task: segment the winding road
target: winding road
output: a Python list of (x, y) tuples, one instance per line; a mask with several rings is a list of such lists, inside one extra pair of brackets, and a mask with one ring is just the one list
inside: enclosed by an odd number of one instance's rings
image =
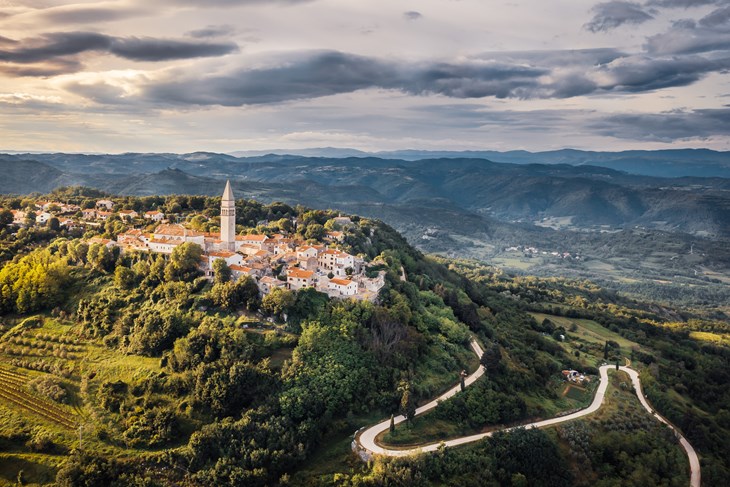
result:
[[(390, 418), (377, 424), (359, 431), (356, 435), (352, 445), (353, 450), (364, 460), (369, 460), (375, 455), (382, 455), (396, 457), (435, 451), (442, 446), (449, 447), (461, 445), (477, 441), (492, 435), (495, 431), (467, 436), (445, 441), (424, 444), (417, 447), (401, 449), (390, 449), (379, 445), (376, 441), (376, 437), (390, 427)], [(622, 366), (618, 368), (627, 373), (631, 380), (638, 397), (644, 408), (658, 420), (667, 425), (674, 433), (688, 457), (691, 471), (690, 480), (690, 487), (700, 487), (701, 483), (700, 465), (698, 456), (691, 445), (678, 430), (665, 419), (651, 408), (642, 391), (638, 372), (626, 366)], [(610, 365), (605, 365), (599, 368), (600, 376), (600, 384), (595, 394), (593, 402), (586, 408), (568, 415), (553, 418), (503, 429), (497, 431), (509, 431), (519, 427), (532, 428), (538, 428), (550, 426), (577, 419), (596, 412), (602, 405), (608, 385), (608, 370), (616, 366)], [(436, 407), (438, 403), (455, 395), (461, 390), (461, 385), (457, 384), (439, 397), (416, 409), (416, 415), (422, 414)], [(484, 368), (480, 365), (477, 370), (465, 379), (465, 385), (469, 386), (484, 374)], [(478, 343), (472, 337), (471, 346), (477, 356), (481, 357), (483, 352)], [(402, 415), (394, 417), (395, 425), (400, 424), (407, 419)]]

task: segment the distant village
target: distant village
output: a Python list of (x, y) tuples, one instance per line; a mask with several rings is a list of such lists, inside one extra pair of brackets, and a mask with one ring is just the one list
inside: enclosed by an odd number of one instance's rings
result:
[[(159, 223), (151, 234), (140, 228), (132, 228), (118, 235), (114, 240), (97, 237), (89, 239), (87, 243), (98, 243), (111, 248), (117, 246), (121, 252), (149, 252), (170, 255), (177, 246), (187, 242), (199, 245), (203, 251), (199, 269), (211, 280), (214, 276), (214, 262), (220, 259), (229, 266), (234, 281), (243, 276), (251, 276), (257, 284), (262, 295), (266, 295), (276, 288), (295, 290), (311, 287), (334, 298), (349, 298), (374, 301), (385, 282), (385, 272), (381, 271), (374, 277), (367, 277), (364, 257), (352, 255), (340, 249), (345, 235), (344, 231), (328, 231), (323, 243), (307, 243), (301, 236), (278, 233), (271, 235), (255, 234), (237, 235), (235, 229), (235, 199), (229, 182), (227, 181), (221, 203), (221, 232), (201, 232), (190, 229), (182, 224), (169, 222), (164, 212), (154, 210), (140, 214), (133, 210), (114, 211), (114, 202), (106, 199), (98, 200), (94, 208), (86, 209), (58, 202), (38, 202), (35, 223), (46, 224), (51, 218), (58, 218), (60, 226), (72, 229), (76, 227), (97, 226), (115, 214), (130, 223), (141, 220)], [(28, 224), (29, 212), (12, 209), (14, 225)], [(334, 217), (335, 227), (345, 229), (354, 225), (348, 216)], [(81, 212), (84, 222), (62, 216)]]

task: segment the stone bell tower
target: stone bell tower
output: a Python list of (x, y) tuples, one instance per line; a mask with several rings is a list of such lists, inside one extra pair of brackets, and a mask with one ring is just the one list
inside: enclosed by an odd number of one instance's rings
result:
[(236, 234), (235, 221), (235, 200), (231, 186), (229, 181), (227, 181), (222, 197), (221, 206), (221, 224), (220, 229), (221, 249), (232, 251), (235, 251), (235, 238)]

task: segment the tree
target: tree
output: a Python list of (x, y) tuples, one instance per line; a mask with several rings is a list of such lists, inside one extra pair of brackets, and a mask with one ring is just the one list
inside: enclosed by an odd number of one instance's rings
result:
[(13, 215), (11, 211), (7, 209), (3, 209), (1, 210), (0, 211), (0, 230), (4, 228), (12, 223), (14, 219)]
[(293, 291), (280, 288), (273, 288), (270, 293), (265, 296), (262, 301), (262, 309), (268, 313), (278, 318), (283, 314), (288, 312), (295, 303), (296, 297)]
[(131, 289), (135, 286), (136, 282), (136, 276), (135, 272), (128, 268), (120, 264), (116, 269), (114, 275), (114, 279), (115, 285), (121, 289), (127, 290)]
[(502, 356), (501, 355), (501, 351), (498, 344), (494, 343), (486, 347), (480, 361), (485, 368), (488, 372), (495, 372), (500, 368)]
[(36, 213), (32, 211), (28, 211), (26, 214), (24, 222), (26, 226), (32, 226), (35, 224), (36, 218)]
[(58, 218), (56, 217), (51, 217), (47, 222), (47, 226), (50, 230), (55, 231), (59, 231), (60, 229), (60, 223)]
[(400, 411), (406, 418), (409, 424), (415, 416), (416, 410), (416, 405), (414, 399), (410, 390), (410, 384), (405, 383), (401, 386), (402, 394), (400, 405)]
[(165, 280), (170, 281), (179, 280), (187, 282), (191, 282), (200, 274), (199, 269), (200, 262), (203, 252), (202, 248), (197, 244), (190, 242), (186, 242), (176, 247), (175, 247), (171, 254), (169, 262), (165, 268)]
[(214, 283), (225, 283), (230, 281), (232, 276), (231, 270), (226, 261), (222, 259), (216, 259), (213, 263), (212, 267), (214, 274)]
[(391, 434), (395, 432), (395, 428), (394, 415), (392, 414), (391, 413), (389, 430)]
[(321, 240), (326, 236), (326, 231), (323, 225), (314, 223), (308, 225), (304, 235), (306, 239), (317, 240)]

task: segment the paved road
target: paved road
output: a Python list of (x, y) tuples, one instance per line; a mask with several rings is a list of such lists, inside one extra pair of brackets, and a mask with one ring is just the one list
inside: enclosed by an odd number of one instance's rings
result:
[[(378, 435), (389, 428), (391, 420), (387, 419), (358, 433), (352, 445), (353, 449), (365, 460), (371, 459), (373, 455), (402, 456), (435, 451), (442, 445), (448, 447), (460, 445), (477, 441), (492, 435), (495, 431), (467, 436), (445, 441), (426, 444), (417, 447), (401, 449), (390, 449), (378, 445), (375, 440)], [(700, 487), (700, 469), (699, 458), (690, 443), (665, 419), (651, 409), (642, 391), (639, 376), (635, 370), (623, 366), (619, 368), (629, 375), (639, 399), (644, 408), (658, 420), (664, 423), (673, 430), (688, 456), (691, 470), (690, 487)], [(520, 427), (531, 428), (535, 427), (539, 428), (554, 425), (579, 418), (591, 414), (600, 408), (603, 402), (608, 383), (608, 371), (615, 365), (605, 365), (599, 368), (601, 380), (592, 403), (586, 408), (568, 415), (558, 417), (504, 429), (499, 431), (508, 431)], [(447, 399), (460, 391), (460, 383), (432, 401), (416, 410), (417, 416), (436, 407), (439, 401)], [(480, 366), (476, 371), (465, 379), (465, 385), (470, 385), (484, 374), (484, 368)], [(472, 339), (471, 346), (477, 356), (481, 357), (483, 352), (478, 343)], [(393, 419), (396, 425), (407, 420), (402, 414)]]

